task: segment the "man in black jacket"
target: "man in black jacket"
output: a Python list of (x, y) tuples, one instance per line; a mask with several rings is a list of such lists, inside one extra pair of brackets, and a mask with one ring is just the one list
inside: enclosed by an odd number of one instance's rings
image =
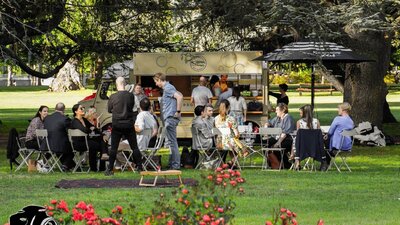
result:
[(67, 129), (70, 127), (71, 119), (64, 115), (65, 108), (64, 104), (60, 102), (56, 104), (55, 111), (54, 113), (46, 117), (44, 121), (44, 127), (48, 132), (48, 138), (50, 150), (56, 153), (57, 155), (62, 154), (62, 156), (60, 160), (62, 164), (62, 169), (67, 170), (72, 169), (75, 165), (73, 158), (74, 157), (68, 138)]
[(111, 151), (109, 157), (109, 164), (108, 168), (105, 172), (105, 175), (108, 176), (113, 175), (113, 169), (119, 143), (123, 135), (128, 141), (130, 146), (133, 152), (134, 161), (136, 165), (138, 170), (142, 170), (141, 154), (137, 146), (136, 135), (134, 129), (134, 117), (133, 110), (135, 99), (133, 94), (125, 90), (126, 83), (124, 77), (118, 77), (116, 80), (116, 85), (118, 92), (111, 95), (108, 104), (108, 112), (112, 114), (112, 121), (111, 144)]

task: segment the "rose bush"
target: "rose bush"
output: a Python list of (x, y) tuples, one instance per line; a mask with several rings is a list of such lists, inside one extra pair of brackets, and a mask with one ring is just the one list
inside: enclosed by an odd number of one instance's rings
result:
[[(150, 213), (146, 214), (136, 212), (134, 204), (125, 209), (121, 206), (115, 206), (107, 217), (102, 217), (96, 213), (94, 206), (83, 201), (76, 203), (73, 207), (69, 207), (67, 203), (63, 200), (50, 200), (50, 204), (45, 205), (46, 209), (48, 215), (53, 217), (60, 224), (76, 224), (99, 225), (111, 224), (116, 225), (138, 224), (153, 225), (172, 225), (183, 224), (216, 225), (231, 224), (234, 217), (234, 211), (236, 205), (232, 198), (237, 194), (243, 194), (245, 190), (241, 187), (245, 180), (241, 175), (240, 171), (228, 169), (228, 165), (226, 164), (207, 174), (203, 174), (202, 178), (197, 186), (191, 187), (181, 186), (172, 192), (172, 198), (167, 198), (165, 194), (161, 194)], [(279, 210), (274, 210), (273, 216), (271, 220), (266, 221), (265, 225), (297, 225), (297, 214), (287, 209), (283, 208)], [(323, 221), (319, 220), (317, 225), (324, 225)]]

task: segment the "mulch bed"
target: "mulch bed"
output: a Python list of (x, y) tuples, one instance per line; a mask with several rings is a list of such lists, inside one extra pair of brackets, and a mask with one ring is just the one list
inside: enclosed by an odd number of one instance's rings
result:
[[(74, 188), (149, 188), (145, 186), (139, 186), (139, 180), (127, 179), (88, 179), (70, 180), (66, 180), (62, 179), (54, 186), (57, 188), (67, 189)], [(163, 177), (159, 177), (157, 181), (156, 188), (173, 187), (178, 187), (180, 184), (178, 179), (168, 179), (168, 184)], [(197, 185), (198, 181), (190, 178), (185, 178), (187, 179), (183, 179), (183, 183), (188, 186), (193, 186)], [(144, 183), (152, 183), (153, 179), (144, 179)]]

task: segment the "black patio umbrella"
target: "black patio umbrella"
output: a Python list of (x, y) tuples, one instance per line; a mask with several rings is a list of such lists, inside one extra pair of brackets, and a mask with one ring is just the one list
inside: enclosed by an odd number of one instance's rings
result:
[[(306, 41), (302, 42), (294, 42), (284, 46), (280, 49), (277, 49), (272, 52), (266, 54), (255, 59), (254, 60), (264, 61), (269, 62), (294, 62), (311, 63), (313, 64), (319, 61), (323, 62), (338, 63), (358, 63), (363, 62), (374, 61), (367, 58), (357, 54), (350, 49), (337, 44), (332, 42), (309, 42)], [(311, 76), (312, 76), (311, 83), (311, 104), (314, 108), (314, 82), (315, 84), (314, 66), (313, 69)]]

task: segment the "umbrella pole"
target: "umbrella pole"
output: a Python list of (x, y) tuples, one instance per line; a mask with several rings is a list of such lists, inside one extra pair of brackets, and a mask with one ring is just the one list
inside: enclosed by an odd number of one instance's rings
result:
[(312, 64), (311, 82), (311, 103), (312, 109), (314, 109), (314, 105), (315, 93), (315, 77), (314, 70), (315, 72), (314, 64)]

